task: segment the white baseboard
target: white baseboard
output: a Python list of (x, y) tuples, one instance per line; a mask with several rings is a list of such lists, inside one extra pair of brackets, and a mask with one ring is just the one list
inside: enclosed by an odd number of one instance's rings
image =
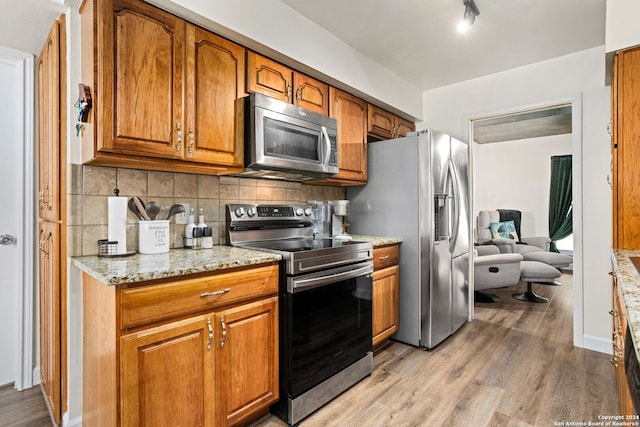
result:
[(33, 369), (33, 374), (32, 382), (33, 386), (36, 386), (40, 384), (40, 367), (38, 366)]
[(587, 349), (600, 352), (605, 354), (612, 355), (612, 340), (587, 335), (583, 335), (583, 348)]
[(81, 427), (82, 425), (82, 416), (77, 417), (73, 419), (69, 419), (69, 414), (65, 413), (63, 417), (62, 423), (63, 427)]

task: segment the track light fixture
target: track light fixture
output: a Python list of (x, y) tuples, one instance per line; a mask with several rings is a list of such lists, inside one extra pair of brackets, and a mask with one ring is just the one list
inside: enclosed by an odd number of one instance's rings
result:
[(464, 13), (462, 21), (459, 22), (457, 26), (458, 31), (462, 33), (466, 32), (475, 21), (475, 17), (480, 14), (479, 10), (475, 3), (475, 0), (463, 0), (463, 4), (465, 7)]

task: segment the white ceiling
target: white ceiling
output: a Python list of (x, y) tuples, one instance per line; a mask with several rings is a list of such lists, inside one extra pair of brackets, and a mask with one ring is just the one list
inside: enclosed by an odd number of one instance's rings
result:
[[(604, 44), (605, 0), (476, 0), (480, 13), (470, 31), (464, 35), (457, 33), (455, 26), (462, 16), (464, 8), (461, 0), (280, 0), (336, 35), (350, 45), (397, 74), (411, 84), (424, 90), (493, 73), (586, 49)], [(54, 18), (63, 11), (62, 0), (0, 0), (0, 45), (36, 54), (39, 52)], [(68, 4), (77, 0), (66, 0)]]
[(66, 8), (61, 5), (62, 0), (0, 0), (0, 45), (37, 55), (40, 51), (48, 34), (53, 22)]
[(425, 90), (494, 73), (598, 46), (604, 45), (605, 15), (605, 0), (476, 0), (480, 13), (470, 31), (465, 34), (457, 33), (456, 26), (465, 11), (461, 0), (280, 0), (326, 29), (350, 45), (394, 72), (416, 87)]

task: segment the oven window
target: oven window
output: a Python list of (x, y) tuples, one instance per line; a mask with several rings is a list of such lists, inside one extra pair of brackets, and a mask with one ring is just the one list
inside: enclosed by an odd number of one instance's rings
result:
[(265, 155), (276, 157), (312, 161), (315, 163), (320, 163), (320, 155), (319, 148), (320, 132), (318, 132), (291, 124), (272, 119), (268, 117), (264, 117), (264, 145)]
[(288, 360), (289, 373), (288, 378), (290, 395), (297, 396), (363, 357), (372, 347), (372, 322), (371, 277), (362, 276), (357, 278), (347, 280), (297, 293), (286, 295), (288, 334), (286, 356)]

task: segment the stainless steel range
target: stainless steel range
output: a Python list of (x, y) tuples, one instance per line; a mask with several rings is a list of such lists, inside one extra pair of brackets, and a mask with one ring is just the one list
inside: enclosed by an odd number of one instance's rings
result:
[(281, 254), (279, 304), (280, 332), (280, 399), (271, 411), (292, 426), (371, 373), (373, 365), (372, 344), (372, 295), (373, 249), (371, 243), (324, 238), (314, 238), (312, 231), (313, 212), (309, 205), (265, 205), (231, 204), (227, 206), (228, 241), (231, 245)]

